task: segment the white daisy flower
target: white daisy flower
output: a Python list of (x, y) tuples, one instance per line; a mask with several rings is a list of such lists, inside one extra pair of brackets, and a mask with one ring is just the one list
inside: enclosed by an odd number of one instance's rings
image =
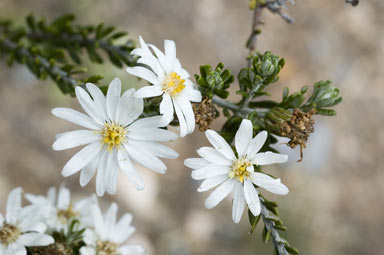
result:
[(46, 228), (44, 224), (40, 220), (42, 216), (37, 213), (35, 213), (32, 207), (26, 207), (22, 208), (21, 204), (22, 194), (22, 188), (16, 188), (10, 192), (7, 203), (5, 219), (0, 212), (0, 254), (9, 255), (26, 255), (27, 253), (26, 247), (37, 246), (46, 246), (54, 243), (54, 239), (50, 236), (43, 234)]
[(92, 225), (92, 222), (89, 217), (91, 205), (97, 203), (97, 198), (93, 196), (83, 199), (74, 204), (71, 201), (70, 194), (70, 190), (63, 185), (61, 185), (57, 196), (57, 202), (56, 199), (56, 187), (51, 187), (48, 191), (47, 196), (28, 194), (25, 195), (26, 199), (30, 202), (32, 207), (33, 207), (43, 215), (45, 222), (49, 229), (51, 229), (55, 231), (66, 230), (68, 221), (72, 219), (78, 219), (80, 222), (82, 227), (87, 227)]
[(96, 186), (96, 192), (98, 196), (103, 196), (106, 190), (109, 194), (116, 194), (118, 168), (122, 170), (139, 191), (145, 187), (142, 179), (133, 166), (131, 159), (159, 173), (166, 173), (167, 166), (157, 157), (172, 158), (178, 158), (177, 152), (157, 142), (169, 141), (176, 139), (177, 135), (169, 131), (161, 129), (160, 116), (138, 119), (143, 112), (143, 100), (133, 97), (134, 89), (129, 89), (120, 98), (121, 90), (121, 82), (117, 77), (110, 83), (106, 97), (97, 86), (89, 83), (85, 85), (90, 94), (80, 87), (76, 87), (76, 96), (82, 107), (89, 116), (72, 109), (64, 108), (56, 108), (51, 111), (55, 116), (69, 121), (88, 129), (68, 132), (57, 135), (56, 140), (53, 145), (53, 150), (63, 150), (83, 145), (87, 145), (71, 158), (63, 168), (62, 175), (66, 177), (72, 175), (81, 170), (80, 179), (80, 185), (84, 186), (91, 180), (97, 169)]
[[(138, 63), (147, 65), (150, 69), (140, 66), (131, 67), (127, 68), (127, 72), (133, 75), (147, 80), (153, 86), (147, 86), (139, 89), (135, 94), (136, 97), (143, 98), (154, 97), (162, 95), (163, 99), (160, 105), (160, 112), (163, 116), (162, 120), (165, 126), (172, 121), (175, 111), (179, 122), (180, 130), (180, 136), (182, 137), (193, 132), (195, 127), (195, 116), (192, 107), (191, 102), (200, 102), (202, 97), (200, 91), (197, 90), (195, 85), (190, 79), (189, 73), (181, 66), (180, 62), (176, 57), (176, 49), (175, 42), (170, 40), (165, 40), (164, 43), (165, 54), (153, 45), (145, 43), (140, 35), (139, 39), (141, 47), (132, 51), (132, 54), (139, 56)], [(154, 51), (155, 55), (153, 55), (150, 49)]]
[(204, 180), (198, 189), (199, 192), (207, 191), (219, 185), (210, 195), (205, 202), (205, 208), (211, 209), (221, 202), (234, 189), (234, 194), (232, 212), (233, 221), (237, 223), (240, 221), (246, 202), (252, 214), (256, 216), (260, 214), (260, 203), (257, 190), (254, 185), (261, 187), (273, 193), (280, 195), (287, 195), (288, 189), (279, 179), (275, 179), (265, 174), (254, 171), (254, 165), (267, 165), (275, 163), (283, 163), (287, 161), (288, 156), (280, 154), (269, 152), (260, 153), (259, 151), (265, 143), (267, 136), (267, 131), (260, 132), (253, 140), (253, 127), (251, 121), (244, 119), (241, 124), (235, 136), (235, 145), (238, 157), (236, 156), (231, 147), (218, 133), (212, 130), (206, 131), (206, 136), (214, 148), (210, 147), (203, 147), (196, 151), (203, 158), (190, 158), (185, 160), (184, 164), (188, 167), (194, 169), (192, 172), (192, 178), (198, 180)]
[(81, 248), (80, 251), (81, 255), (111, 254), (126, 255), (137, 255), (146, 253), (145, 249), (140, 245), (123, 245), (130, 236), (134, 233), (135, 229), (134, 227), (130, 225), (132, 220), (132, 215), (128, 213), (124, 214), (118, 222), (116, 222), (117, 212), (118, 206), (113, 202), (103, 217), (100, 207), (96, 204), (92, 206), (92, 213), (95, 231), (86, 230), (84, 236), (84, 240), (87, 246)]

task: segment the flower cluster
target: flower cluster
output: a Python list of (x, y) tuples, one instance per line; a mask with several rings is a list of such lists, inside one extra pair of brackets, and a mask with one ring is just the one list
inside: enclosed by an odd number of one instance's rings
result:
[[(106, 255), (117, 254), (125, 255), (132, 254), (145, 254), (145, 249), (140, 245), (125, 245), (126, 240), (132, 235), (135, 230), (131, 225), (132, 215), (128, 213), (123, 215), (119, 221), (116, 221), (117, 211), (117, 205), (113, 202), (105, 214), (102, 213), (95, 195), (82, 199), (75, 203), (72, 203), (69, 189), (62, 185), (57, 193), (54, 187), (50, 188), (46, 196), (29, 194), (25, 194), (25, 198), (31, 203), (24, 207), (21, 206), (22, 200), (22, 188), (17, 188), (11, 191), (8, 198), (5, 220), (0, 213), (0, 254), (25, 255), (29, 251), (33, 254), (73, 254), (87, 255), (106, 254)], [(59, 249), (65, 253), (59, 253)]]
[[(188, 73), (181, 65), (176, 56), (176, 49), (174, 41), (164, 40), (165, 54), (153, 45), (147, 44), (139, 37), (141, 48), (134, 49), (131, 53), (139, 56), (138, 63), (142, 65), (127, 68), (127, 72), (148, 81), (152, 85), (141, 88), (137, 91), (130, 89), (121, 94), (121, 82), (117, 77), (111, 82), (105, 97), (98, 87), (90, 83), (86, 84), (86, 90), (78, 86), (75, 91), (78, 101), (87, 115), (71, 109), (63, 108), (56, 108), (51, 111), (55, 116), (69, 121), (88, 129), (68, 132), (57, 135), (52, 149), (63, 150), (83, 145), (87, 145), (71, 158), (63, 168), (62, 174), (67, 177), (81, 170), (80, 186), (87, 185), (97, 170), (96, 183), (96, 194), (101, 197), (106, 191), (110, 194), (115, 194), (118, 173), (120, 168), (139, 191), (144, 188), (144, 183), (134, 166), (132, 160), (159, 173), (165, 173), (167, 166), (158, 158), (177, 158), (179, 153), (160, 143), (175, 140), (178, 136), (166, 129), (176, 114), (179, 124), (181, 137), (193, 132), (195, 127), (195, 115), (191, 102), (201, 102), (201, 93), (192, 82)], [(212, 209), (234, 189), (233, 210), (233, 221), (239, 223), (246, 203), (254, 216), (259, 215), (261, 211), (257, 188), (261, 187), (276, 194), (283, 195), (288, 194), (288, 188), (277, 179), (263, 173), (253, 167), (277, 163), (284, 163), (288, 156), (270, 152), (259, 152), (267, 138), (267, 131), (262, 131), (253, 139), (253, 126), (251, 120), (243, 119), (235, 138), (235, 153), (222, 136), (212, 130), (207, 130), (206, 135), (213, 147), (202, 147), (197, 152), (202, 158), (185, 159), (185, 165), (193, 169), (192, 178), (198, 180), (204, 180), (198, 190), (200, 193), (218, 186), (206, 200), (205, 206)], [(162, 96), (159, 108), (160, 116), (143, 117), (143, 98), (153, 97)], [(84, 202), (77, 206), (84, 206)]]

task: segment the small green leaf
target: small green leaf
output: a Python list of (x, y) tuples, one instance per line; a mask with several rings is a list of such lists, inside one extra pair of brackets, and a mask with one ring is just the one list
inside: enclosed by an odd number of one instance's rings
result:
[(270, 240), (270, 233), (271, 235), (270, 231), (265, 227), (267, 226), (264, 226), (262, 234), (262, 239), (265, 244), (268, 244)]
[(260, 215), (256, 216), (254, 216), (250, 210), (248, 210), (248, 214), (250, 225), (251, 223), (251, 228), (249, 233), (252, 234), (254, 231), (261, 217)]

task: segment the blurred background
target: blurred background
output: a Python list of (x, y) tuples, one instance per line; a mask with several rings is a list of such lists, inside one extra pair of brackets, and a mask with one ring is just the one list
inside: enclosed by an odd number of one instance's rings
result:
[[(299, 150), (291, 150), (284, 145), (276, 146), (281, 152), (289, 154), (290, 160), (287, 164), (265, 168), (266, 171), (280, 177), (290, 190), (289, 196), (281, 197), (262, 191), (267, 198), (278, 201), (280, 205), (281, 217), (290, 231), (281, 234), (304, 254), (363, 255), (383, 254), (382, 237), (384, 226), (384, 168), (384, 79), (382, 63), (384, 58), (384, 0), (363, 1), (356, 7), (345, 4), (343, 0), (322, 0), (298, 1), (295, 6), (289, 5), (286, 11), (297, 20), (290, 26), (279, 17), (265, 10), (262, 17), (264, 24), (256, 46), (259, 51), (271, 50), (275, 54), (285, 58), (286, 62), (278, 83), (269, 88), (275, 99), (279, 99), (284, 85), (294, 91), (320, 80), (330, 79), (341, 89), (344, 102), (336, 107), (337, 117), (316, 117), (315, 133), (311, 135), (302, 163), (295, 163), (299, 158)], [(201, 64), (216, 65), (220, 60), (236, 74), (246, 63), (245, 42), (250, 32), (252, 16), (247, 0), (115, 0), (111, 1), (93, 0), (0, 0), (0, 17), (13, 19), (20, 24), (28, 13), (52, 19), (68, 12), (76, 14), (79, 24), (95, 24), (102, 21), (130, 32), (130, 38), (137, 39), (139, 34), (162, 49), (164, 39), (176, 40), (178, 58), (191, 74), (197, 73)], [(166, 175), (160, 175), (137, 165), (146, 183), (145, 191), (137, 192), (124, 176), (120, 175), (117, 196), (105, 196), (99, 200), (104, 208), (113, 200), (120, 205), (119, 214), (130, 211), (134, 214), (133, 225), (138, 229), (129, 243), (141, 243), (151, 254), (189, 255), (272, 254), (273, 245), (264, 245), (261, 240), (261, 223), (253, 235), (248, 235), (249, 225), (246, 212), (238, 225), (231, 220), (231, 200), (227, 199), (209, 212), (203, 204), (209, 192), (201, 193), (195, 192), (200, 182), (190, 179), (190, 170), (183, 166), (183, 159), (197, 156), (195, 150), (207, 143), (204, 134), (198, 131), (192, 135), (169, 144), (181, 154), (178, 160), (165, 160), (169, 167)], [(75, 200), (95, 191), (94, 181), (85, 188), (79, 188), (79, 174), (65, 179), (60, 174), (63, 165), (78, 149), (56, 152), (51, 149), (55, 134), (75, 129), (74, 125), (56, 118), (49, 113), (52, 108), (61, 106), (79, 109), (79, 104), (75, 99), (62, 95), (50, 80), (44, 82), (36, 80), (26, 68), (17, 65), (8, 70), (2, 60), (0, 68), (0, 207), (3, 213), (9, 190), (20, 185), (27, 192), (44, 194), (50, 186), (59, 186), (63, 181), (71, 189)], [(104, 75), (106, 84), (115, 76), (119, 76), (127, 87), (137, 86), (138, 82), (124, 71), (110, 66), (108, 60), (104, 66), (89, 66), (91, 73)], [(224, 120), (218, 119), (212, 127), (219, 129)]]

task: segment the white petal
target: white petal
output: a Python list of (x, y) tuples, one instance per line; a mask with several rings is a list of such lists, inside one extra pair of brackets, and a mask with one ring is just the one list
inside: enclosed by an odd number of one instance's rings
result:
[(58, 137), (52, 146), (53, 150), (63, 150), (68, 149), (87, 144), (100, 140), (100, 136), (94, 131), (90, 130), (78, 130), (74, 131), (66, 132), (64, 133), (59, 135)]
[(130, 141), (130, 145), (131, 143), (134, 147), (135, 144), (139, 144), (143, 146), (153, 154), (159, 157), (167, 158), (171, 158), (173, 159), (178, 157), (179, 155), (176, 151), (162, 144), (156, 142), (138, 141)]
[(251, 142), (249, 144), (247, 152), (248, 158), (252, 160), (256, 154), (263, 146), (264, 145), (268, 135), (267, 131), (263, 131), (259, 133), (258, 133), (255, 138), (253, 138)]
[(220, 153), (215, 149), (210, 147), (203, 147), (199, 149), (198, 148), (197, 152), (199, 155), (210, 162), (221, 165), (231, 165), (232, 163), (232, 161), (226, 158)]
[(242, 216), (244, 209), (246, 201), (245, 202), (244, 190), (241, 183), (239, 182), (237, 182), (235, 186), (233, 202), (232, 209), (232, 218), (235, 223), (238, 223), (240, 220)]
[(201, 184), (197, 190), (199, 192), (203, 192), (213, 188), (220, 184), (229, 179), (228, 174), (223, 174), (225, 175), (220, 175), (213, 177), (205, 179)]
[(154, 117), (150, 117), (139, 119), (130, 124), (127, 128), (128, 132), (129, 131), (137, 129), (152, 127), (161, 127), (161, 120), (162, 116), (152, 116)]
[(42, 222), (35, 222), (32, 226), (28, 228), (28, 231), (38, 232), (39, 233), (43, 233), (47, 230), (47, 226)]
[(179, 104), (178, 105), (182, 112), (184, 116), (186, 121), (188, 135), (194, 131), (195, 127), (195, 116), (193, 111), (192, 106), (190, 102), (184, 95), (179, 95), (174, 101), (175, 104)]
[(131, 226), (130, 226), (132, 219), (132, 215), (128, 213), (127, 213), (123, 215), (116, 225), (114, 241), (117, 243), (122, 243), (126, 241), (135, 231), (135, 228)]
[(189, 128), (187, 125), (185, 117), (182, 110), (177, 102), (173, 99), (174, 108), (179, 122), (180, 133), (180, 137), (185, 137), (189, 132)]
[(81, 150), (77, 153), (67, 162), (62, 171), (62, 175), (65, 177), (72, 175), (84, 167), (101, 151), (102, 147), (102, 146), (99, 141), (97, 141), (88, 145)]
[(160, 104), (160, 114), (162, 114), (162, 126), (166, 126), (173, 120), (174, 116), (174, 108), (172, 100), (169, 94), (167, 93), (163, 95), (163, 98)]
[(251, 182), (247, 179), (245, 179), (244, 182), (244, 193), (246, 201), (250, 210), (254, 216), (258, 216), (260, 213), (261, 208), (260, 207), (260, 202), (257, 191)]
[(102, 154), (99, 162), (98, 169), (96, 177), (96, 195), (100, 197), (104, 195), (105, 191), (105, 177), (107, 169), (107, 162), (109, 154), (109, 151), (105, 150)]
[(0, 228), (2, 228), (4, 221), (4, 217), (0, 212)]
[(104, 239), (105, 235), (105, 225), (102, 213), (101, 214), (100, 206), (99, 208), (98, 204), (94, 204), (91, 206), (91, 210), (94, 224), (95, 230), (95, 232), (99, 235), (101, 239)]
[(105, 173), (105, 178), (104, 182), (105, 188), (108, 193), (112, 195), (116, 193), (117, 180), (118, 166), (117, 158), (117, 154), (116, 150), (112, 150), (114, 151), (109, 152), (107, 162)]
[(121, 255), (138, 255), (145, 254), (146, 252), (146, 250), (140, 245), (127, 245), (119, 247), (119, 248)]
[(173, 65), (173, 62), (176, 58), (176, 46), (174, 41), (172, 40), (164, 40), (164, 44), (165, 54), (168, 60), (170, 65)]
[(136, 161), (146, 167), (152, 170), (163, 174), (165, 173), (167, 168), (165, 164), (155, 156), (148, 151), (137, 145), (133, 146), (128, 144), (124, 144), (127, 151), (130, 156)]
[(136, 129), (129, 132), (127, 136), (132, 139), (143, 141), (164, 141), (162, 142), (174, 140), (177, 138), (177, 135), (167, 130), (158, 128), (144, 128), (140, 129)]
[(118, 208), (116, 203), (111, 203), (111, 204), (107, 211), (105, 215), (105, 227), (106, 235), (109, 236), (113, 236), (115, 227), (116, 221), (117, 212)]
[(235, 184), (235, 180), (231, 179), (227, 180), (213, 191), (205, 201), (205, 203), (204, 204), (207, 209), (210, 209), (216, 206), (217, 205), (232, 191)]
[(87, 83), (86, 86), (88, 91), (91, 95), (94, 101), (95, 105), (98, 110), (98, 112), (102, 119), (105, 120), (107, 119), (106, 108), (106, 100), (104, 95), (102, 91), (95, 85), (91, 83)]
[(141, 56), (141, 57), (138, 61), (138, 63), (142, 63), (147, 65), (159, 76), (164, 76), (164, 71), (160, 64), (158, 60), (152, 53), (145, 42), (141, 36), (139, 38), (141, 48), (137, 48), (132, 51), (131, 54), (135, 54)]
[(72, 109), (66, 108), (55, 108), (51, 110), (52, 114), (59, 118), (66, 120), (89, 129), (98, 130), (100, 127), (96, 122), (86, 115)]
[(133, 67), (129, 67), (125, 70), (130, 74), (136, 76), (145, 80), (152, 84), (158, 84), (161, 82), (158, 78), (153, 72), (146, 68), (141, 66), (135, 66)]
[(202, 168), (208, 165), (209, 164), (211, 164), (212, 163), (202, 158), (189, 158), (184, 160), (184, 165), (192, 169), (197, 169)]
[(106, 98), (106, 109), (108, 117), (110, 120), (115, 121), (116, 110), (119, 103), (120, 96), (121, 92), (121, 82), (119, 78), (115, 78), (109, 85)]
[(108, 194), (112, 195), (116, 194), (117, 187), (117, 183), (119, 167), (117, 160), (117, 152), (113, 152), (114, 156), (112, 160), (112, 167), (111, 167), (109, 172), (106, 173), (106, 187)]
[(235, 184), (235, 180), (233, 179), (229, 179), (223, 183), (211, 193), (205, 202), (205, 207), (208, 209), (210, 209), (214, 207), (222, 201), (233, 189)]
[(212, 130), (207, 130), (205, 133), (209, 141), (216, 149), (219, 152), (227, 158), (227, 159), (234, 160), (236, 159), (235, 155), (232, 149), (228, 143), (227, 143), (223, 137), (219, 135), (216, 131)]
[(249, 142), (252, 140), (253, 134), (253, 126), (251, 121), (244, 118), (235, 136), (235, 145), (238, 155), (239, 158), (243, 156), (246, 152), (248, 147)]
[(136, 54), (142, 57), (138, 59), (137, 63), (142, 64), (149, 66), (154, 73), (158, 76), (159, 80), (160, 80), (164, 79), (165, 75), (165, 71), (163, 67), (161, 65), (159, 61), (149, 50), (147, 51), (143, 49), (139, 48), (137, 48), (130, 53), (132, 54)]
[(0, 254), (3, 255), (25, 255), (27, 254), (27, 250), (26, 249), (23, 245), (18, 243), (19, 242), (15, 242), (10, 244), (5, 248), (4, 247), (5, 251), (4, 254)]
[(218, 175), (227, 174), (231, 171), (230, 170), (229, 166), (210, 164), (212, 165), (207, 165), (207, 166), (200, 169), (193, 170), (191, 174), (191, 177), (196, 180), (199, 180), (208, 178), (213, 177)]
[(71, 202), (70, 199), (70, 193), (69, 189), (65, 187), (66, 186), (62, 184), (60, 187), (58, 194), (58, 198), (57, 205), (58, 209), (66, 210), (69, 206)]
[(46, 246), (50, 244), (54, 243), (54, 239), (51, 236), (43, 234), (37, 233), (27, 233), (20, 236), (17, 241), (18, 242), (26, 246)]
[(116, 122), (122, 125), (123, 126), (125, 126), (129, 124), (138, 118), (142, 113), (144, 108), (144, 104), (143, 99), (139, 98), (135, 98), (133, 95), (134, 91), (134, 89), (130, 89), (125, 92), (119, 101), (119, 103), (116, 112)]
[(79, 86), (75, 87), (75, 91), (77, 98), (83, 109), (92, 119), (100, 124), (103, 124), (104, 120), (102, 116), (99, 112), (97, 106), (96, 106), (94, 101), (92, 100), (90, 96), (84, 89)]
[(22, 188), (18, 187), (17, 187), (10, 192), (8, 196), (6, 208), (6, 219), (7, 223), (9, 223), (14, 224), (21, 209), (21, 205), (22, 193), (23, 192)]
[(100, 157), (101, 156), (99, 152), (98, 156), (97, 154), (94, 159), (87, 165), (83, 168), (80, 174), (80, 186), (84, 187), (85, 186), (87, 185), (94, 175), (97, 169), (99, 163)]
[(185, 89), (185, 93), (183, 93), (187, 96), (188, 100), (192, 101), (193, 102), (201, 102), (202, 100), (202, 96), (200, 91), (192, 88), (186, 87)]
[(163, 92), (160, 86), (156, 85), (152, 85), (150, 86), (146, 86), (139, 89), (135, 92), (134, 96), (137, 98), (146, 98), (159, 96), (164, 93)]
[(152, 48), (156, 55), (161, 65), (167, 74), (168, 73), (172, 71), (171, 68), (170, 64), (168, 60), (164, 54), (164, 53), (160, 51), (157, 47), (151, 44), (148, 44), (148, 46)]
[(288, 194), (289, 190), (288, 189), (285, 185), (281, 183), (280, 179), (275, 179), (267, 175), (262, 173), (255, 172), (251, 174), (251, 176), (252, 182), (258, 186), (263, 188), (275, 194), (281, 195), (285, 195)]
[(270, 152), (267, 152), (263, 153), (258, 153), (253, 157), (252, 164), (261, 165), (267, 165), (277, 163), (284, 163), (287, 161), (288, 157), (287, 155)]
[(47, 196), (48, 202), (49, 200), (51, 204), (54, 204), (56, 199), (56, 188), (54, 187), (50, 187), (47, 192)]
[(180, 64), (178, 59), (176, 59), (175, 63), (177, 64), (175, 65), (180, 65), (180, 70), (177, 70), (177, 74), (180, 75), (181, 79), (184, 79), (185, 80), (190, 78), (190, 74), (186, 71), (188, 70), (183, 69), (181, 66), (181, 64)]
[(144, 188), (144, 183), (141, 177), (133, 166), (128, 154), (125, 150), (121, 149), (119, 150), (118, 151), (118, 159), (119, 165), (121, 169), (128, 178), (130, 180), (137, 190), (143, 190)]
[(80, 250), (80, 254), (83, 255), (94, 255), (96, 254), (96, 250), (92, 247), (87, 246), (83, 246)]

